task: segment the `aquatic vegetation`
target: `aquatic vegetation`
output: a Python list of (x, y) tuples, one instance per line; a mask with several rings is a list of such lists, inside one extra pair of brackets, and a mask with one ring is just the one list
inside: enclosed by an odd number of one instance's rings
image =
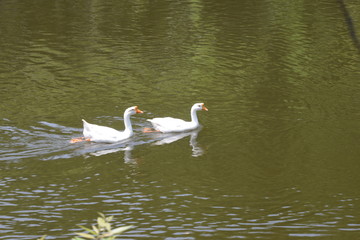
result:
[[(133, 227), (134, 226), (127, 226), (119, 227), (114, 229), (113, 230), (110, 222), (113, 220), (113, 216), (107, 217), (103, 214), (99, 212), (99, 216), (97, 219), (97, 225), (92, 225), (91, 229), (80, 225), (77, 225), (81, 228), (87, 232), (81, 233), (75, 233), (75, 234), (79, 235), (71, 239), (74, 240), (84, 240), (88, 239), (101, 240), (113, 240), (117, 237), (116, 236), (121, 234), (129, 229)], [(45, 235), (38, 239), (39, 240), (45, 240), (46, 236), (47, 235)]]

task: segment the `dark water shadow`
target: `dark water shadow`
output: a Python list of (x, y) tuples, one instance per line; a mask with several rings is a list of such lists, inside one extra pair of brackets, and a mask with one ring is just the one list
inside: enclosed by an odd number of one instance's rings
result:
[(338, 0), (339, 5), (344, 17), (344, 19), (348, 28), (349, 33), (352, 40), (355, 46), (359, 52), (360, 54), (360, 42), (358, 38), (355, 26), (351, 15), (344, 0)]

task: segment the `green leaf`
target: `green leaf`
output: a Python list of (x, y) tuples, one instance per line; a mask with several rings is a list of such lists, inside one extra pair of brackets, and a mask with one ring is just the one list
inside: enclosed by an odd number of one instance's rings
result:
[(100, 239), (103, 240), (114, 240), (116, 238), (114, 237), (107, 237), (103, 236), (105, 237)]
[(96, 232), (86, 227), (80, 225), (76, 225), (79, 227), (85, 230), (86, 231), (87, 231), (92, 234), (95, 235), (96, 235)]
[(128, 226), (127, 226), (116, 228), (112, 230), (111, 229), (111, 234), (114, 235), (120, 234), (124, 232), (133, 227), (132, 225)]
[(103, 213), (99, 212), (97, 213), (99, 214), (101, 218), (105, 219), (105, 215)]
[(45, 240), (45, 239), (47, 235), (44, 235), (37, 240)]
[(98, 228), (94, 225), (92, 225), (92, 227), (93, 229), (96, 234), (93, 235), (98, 235), (100, 232)]
[(101, 236), (106, 237), (111, 237), (114, 235), (110, 232), (104, 234)]
[(76, 237), (72, 238), (72, 240), (86, 240), (84, 239), (79, 237)]
[(112, 236), (112, 237), (105, 238), (102, 240), (114, 240), (116, 238)]
[(114, 218), (114, 216), (109, 216), (108, 218), (107, 216), (105, 220), (108, 222), (111, 222)]
[(109, 233), (111, 230), (111, 224), (107, 222), (106, 222), (104, 226)]
[(86, 233), (75, 233), (78, 235), (85, 238), (90, 239), (96, 239), (94, 236)]
[(97, 220), (97, 222), (100, 228), (104, 228), (106, 223), (104, 219), (105, 218), (98, 217)]

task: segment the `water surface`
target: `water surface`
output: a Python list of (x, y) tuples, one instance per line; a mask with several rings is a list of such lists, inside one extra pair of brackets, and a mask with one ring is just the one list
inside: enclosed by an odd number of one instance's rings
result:
[[(76, 224), (91, 225), (99, 212), (116, 216), (114, 226), (135, 225), (122, 239), (305, 239), (354, 239), (360, 234), (359, 147), (359, 53), (357, 37), (359, 4), (352, 1), (317, 1), (307, 2), (267, 1), (190, 1), (29, 1), (0, 1), (0, 83), (1, 89), (0, 144), (0, 239), (35, 239), (44, 234), (50, 239), (70, 239), (77, 230)], [(81, 118), (93, 123), (123, 129), (123, 110), (136, 104), (144, 113), (132, 117), (135, 134), (129, 141), (112, 144), (85, 143), (69, 144), (70, 138), (82, 136)], [(204, 102), (210, 111), (198, 113), (202, 128), (197, 131), (181, 134), (144, 134), (141, 129), (149, 126), (148, 118), (167, 116), (190, 119), (190, 106), (196, 102)]]

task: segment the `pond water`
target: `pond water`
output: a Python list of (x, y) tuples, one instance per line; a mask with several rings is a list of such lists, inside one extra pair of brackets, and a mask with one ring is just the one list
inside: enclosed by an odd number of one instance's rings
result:
[[(46, 233), (48, 239), (70, 239), (79, 229), (76, 224), (88, 226), (94, 223), (98, 212), (115, 216), (114, 226), (133, 225), (120, 239), (340, 239), (356, 239), (360, 234), (360, 132), (359, 128), (360, 110), (360, 51), (356, 30), (360, 28), (360, 4), (356, 1), (283, 1), (279, 0), (253, 1), (203, 1), (199, 0), (165, 1), (20, 1), (2, 0), (0, 4), (0, 85), (1, 89), (0, 142), (0, 239), (36, 239)], [(136, 104), (144, 113), (132, 117), (135, 134), (129, 141), (112, 144), (88, 143), (69, 144), (69, 139), (82, 135), (82, 120), (123, 130), (123, 110)], [(197, 113), (203, 127), (193, 132), (174, 134), (143, 133), (142, 128), (150, 126), (146, 119), (163, 116), (190, 119), (190, 107), (197, 102), (204, 102), (209, 110)]]

